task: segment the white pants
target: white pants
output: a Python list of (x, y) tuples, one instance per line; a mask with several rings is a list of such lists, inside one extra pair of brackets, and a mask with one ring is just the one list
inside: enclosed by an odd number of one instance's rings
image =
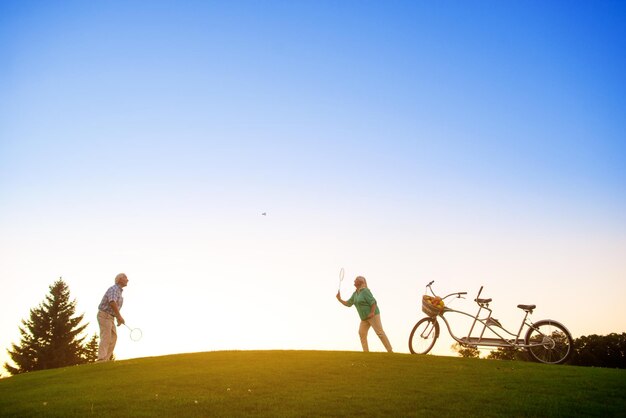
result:
[(372, 327), (382, 342), (388, 352), (392, 352), (392, 348), (390, 343), (382, 327), (382, 324), (379, 313), (373, 317), (369, 319), (361, 321), (359, 329), (359, 335), (364, 353), (369, 351), (367, 339), (367, 335), (370, 327)]
[(117, 339), (115, 320), (114, 316), (102, 311), (99, 311), (97, 317), (100, 330), (100, 338), (98, 352), (98, 361), (106, 361), (111, 360)]

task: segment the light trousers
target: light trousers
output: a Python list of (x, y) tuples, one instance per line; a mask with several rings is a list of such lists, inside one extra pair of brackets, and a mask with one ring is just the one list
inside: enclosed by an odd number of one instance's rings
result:
[(111, 360), (117, 339), (117, 334), (114, 316), (102, 311), (99, 311), (97, 317), (100, 330), (100, 338), (98, 350), (98, 361), (106, 361)]
[(364, 352), (369, 352), (369, 349), (367, 339), (367, 335), (370, 327), (372, 327), (380, 339), (384, 346), (388, 352), (392, 352), (392, 348), (390, 343), (383, 329), (379, 313), (372, 318), (361, 321), (359, 329), (359, 335), (362, 346)]

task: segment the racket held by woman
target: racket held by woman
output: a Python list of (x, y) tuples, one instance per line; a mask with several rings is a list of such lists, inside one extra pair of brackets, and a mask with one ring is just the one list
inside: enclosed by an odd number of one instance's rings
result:
[(343, 266), (340, 270), (339, 275), (339, 283), (338, 292), (340, 292), (341, 284), (344, 278), (345, 272)]

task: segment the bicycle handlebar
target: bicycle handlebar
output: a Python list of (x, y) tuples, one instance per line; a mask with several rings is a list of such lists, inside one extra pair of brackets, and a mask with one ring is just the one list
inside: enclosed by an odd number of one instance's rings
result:
[[(460, 298), (463, 295), (467, 295), (467, 292), (454, 292), (442, 298), (443, 299), (445, 299), (451, 296), (458, 295), (456, 296)], [(432, 281), (430, 281), (426, 286), (427, 289), (430, 289), (431, 293), (435, 296), (436, 296), (431, 287), (434, 282), (434, 280)]]
[[(447, 298), (451, 296), (455, 296), (456, 295), (460, 299), (463, 295), (467, 295), (467, 292), (454, 292), (440, 299), (442, 299), (442, 300)], [(430, 289), (431, 292), (435, 297), (436, 295), (432, 289), (432, 287), (431, 287), (434, 282), (434, 280), (429, 282), (426, 286), (427, 289)], [(475, 300), (477, 302), (483, 290), (483, 286), (481, 286)]]
[(466, 295), (468, 293), (466, 292), (454, 292), (442, 298), (442, 300), (447, 298), (451, 296), (455, 296), (455, 295), (459, 298), (461, 298), (462, 295)]

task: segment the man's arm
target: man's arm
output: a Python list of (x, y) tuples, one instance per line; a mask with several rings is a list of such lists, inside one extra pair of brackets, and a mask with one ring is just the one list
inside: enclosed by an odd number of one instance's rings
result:
[(125, 323), (125, 321), (123, 317), (122, 317), (118, 306), (116, 302), (117, 301), (110, 301), (109, 303), (115, 314), (116, 319), (117, 317), (118, 324), (116, 325), (120, 326)]

